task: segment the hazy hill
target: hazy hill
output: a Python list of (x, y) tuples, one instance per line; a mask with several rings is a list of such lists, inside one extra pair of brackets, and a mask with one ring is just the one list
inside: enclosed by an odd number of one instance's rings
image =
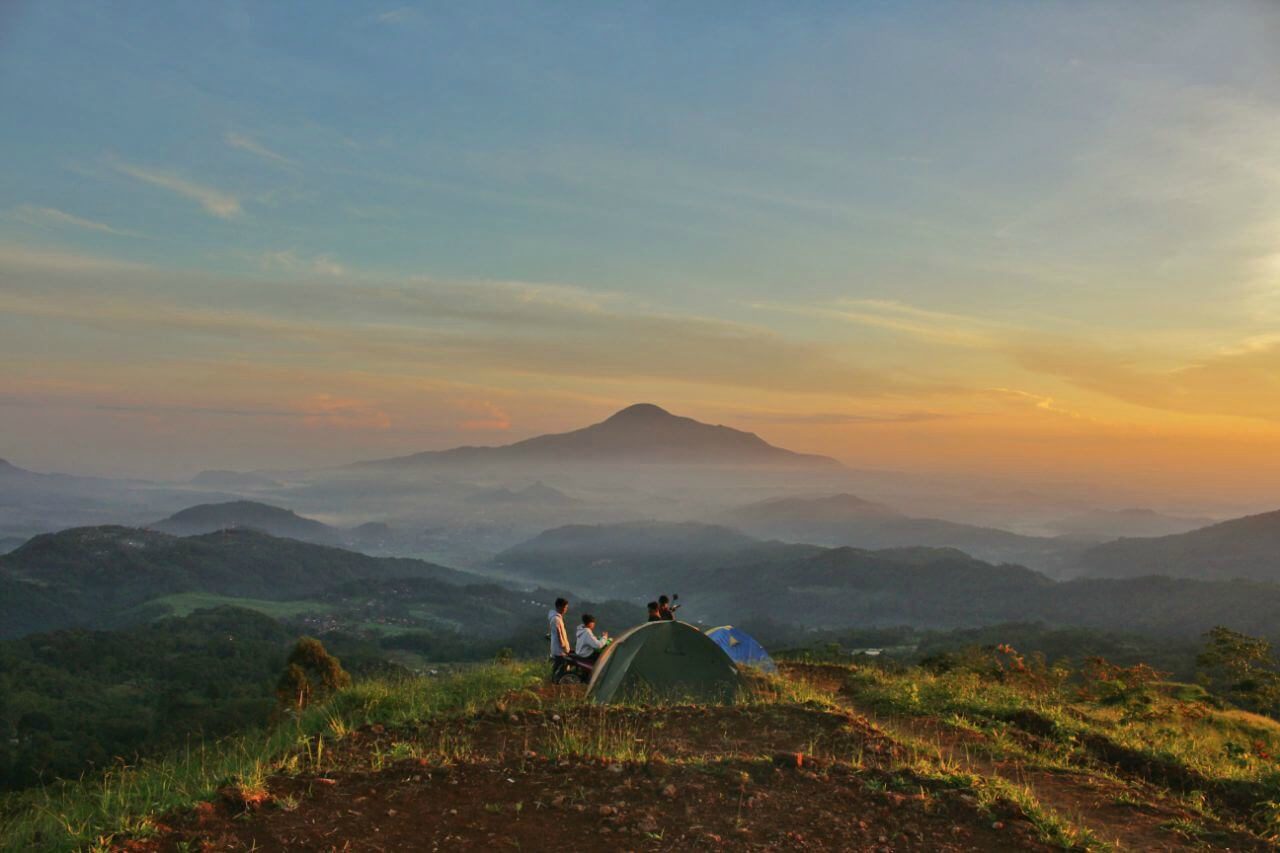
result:
[(663, 592), (681, 591), (691, 572), (725, 565), (784, 560), (823, 551), (815, 546), (764, 542), (723, 526), (696, 523), (632, 522), (618, 524), (570, 525), (550, 530), (498, 555), (489, 564), (496, 571), (549, 585), (562, 584), (577, 590), (603, 591), (615, 596), (636, 596), (652, 598)]
[(727, 514), (726, 519), (732, 525), (756, 536), (831, 546), (852, 546), (870, 550), (906, 547), (956, 548), (984, 560), (1019, 563), (1053, 573), (1074, 548), (1067, 543), (1049, 538), (1025, 536), (1003, 530), (936, 519), (909, 517), (889, 507), (848, 494), (838, 494), (833, 496), (777, 498), (739, 507)]
[(538, 481), (521, 489), (498, 488), (483, 490), (465, 498), (469, 503), (493, 505), (520, 505), (532, 507), (571, 506), (581, 503), (560, 490)]
[(1080, 574), (1092, 577), (1134, 577), (1159, 574), (1168, 576), (1207, 579), (1240, 578), (1280, 582), (1280, 510), (1227, 521), (1182, 534), (1149, 538), (1122, 539), (1087, 549), (1078, 559)]
[(1095, 510), (1074, 515), (1046, 524), (1046, 528), (1061, 535), (1106, 541), (1126, 537), (1154, 537), (1184, 533), (1213, 524), (1213, 519), (1170, 516), (1149, 509), (1133, 508), (1121, 510)]
[(758, 617), (788, 625), (811, 628), (915, 626), (921, 628), (955, 628), (1024, 620), (1184, 638), (1195, 637), (1219, 623), (1246, 632), (1280, 636), (1274, 614), (1280, 611), (1280, 584), (1155, 577), (1057, 582), (1023, 566), (985, 562), (951, 548), (833, 549), (756, 540), (728, 528), (709, 525), (646, 523), (568, 527), (552, 530), (503, 553), (493, 563), (494, 568), (546, 585), (642, 600), (663, 592), (679, 591), (685, 605), (684, 616), (695, 620), (740, 622)]
[(299, 516), (290, 510), (254, 501), (240, 500), (214, 504), (202, 504), (182, 510), (162, 520), (149, 525), (150, 529), (179, 536), (189, 536), (236, 528), (244, 528), (261, 531), (274, 536), (324, 544), (333, 544), (339, 541), (340, 535), (338, 531), (320, 522)]
[(493, 447), (463, 447), (442, 451), (430, 451), (392, 459), (358, 463), (361, 467), (376, 466), (400, 468), (406, 465), (477, 462), (538, 463), (589, 462), (614, 464), (643, 463), (735, 465), (761, 465), (791, 467), (839, 468), (839, 463), (828, 457), (798, 453), (771, 445), (755, 434), (719, 425), (710, 425), (672, 414), (653, 404), (636, 404), (621, 410), (602, 422), (566, 433), (543, 435), (508, 445)]
[(71, 626), (97, 627), (117, 624), (126, 610), (158, 597), (183, 592), (201, 592), (275, 600), (303, 598), (342, 583), (364, 579), (423, 577), (461, 583), (480, 581), (478, 577), (419, 560), (371, 557), (345, 550), (273, 537), (247, 528), (183, 538), (157, 532), (123, 527), (77, 528), (35, 537), (0, 561), (0, 638)]

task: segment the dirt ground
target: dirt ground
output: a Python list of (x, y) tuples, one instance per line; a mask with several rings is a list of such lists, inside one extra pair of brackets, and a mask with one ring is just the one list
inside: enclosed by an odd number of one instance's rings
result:
[(761, 762), (717, 762), (694, 766), (685, 764), (603, 765), (597, 762), (534, 760), (513, 766), (481, 761), (428, 770), (408, 761), (382, 771), (271, 779), (269, 799), (252, 811), (226, 801), (177, 817), (161, 837), (132, 845), (133, 850), (502, 850), (545, 850), (601, 845), (620, 850), (1044, 850), (1029, 824), (1012, 816), (994, 822), (955, 792), (928, 794), (869, 790), (864, 777), (841, 768), (813, 771)]
[[(546, 850), (605, 845), (610, 850), (868, 850), (880, 851), (1047, 850), (1017, 809), (994, 815), (983, 811), (969, 793), (939, 789), (888, 770), (899, 751), (893, 741), (860, 716), (800, 704), (717, 708), (601, 709), (588, 706), (548, 709), (512, 707), (408, 730), (390, 731), (375, 727), (353, 733), (330, 751), (325, 772), (270, 778), (266, 790), (246, 804), (241, 792), (229, 792), (219, 801), (164, 818), (160, 835), (123, 845), (131, 851), (226, 850)], [(589, 758), (590, 744), (568, 753), (565, 743), (592, 732), (605, 732), (602, 753), (630, 750), (627, 760)], [(456, 754), (446, 760), (437, 752), (385, 762), (377, 756), (394, 754), (398, 745), (451, 745)]]

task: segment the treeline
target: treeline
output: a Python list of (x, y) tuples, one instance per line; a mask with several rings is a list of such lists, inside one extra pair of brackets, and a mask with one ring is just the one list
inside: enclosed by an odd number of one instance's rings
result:
[[(59, 778), (72, 778), (146, 755), (164, 752), (204, 738), (214, 738), (267, 723), (277, 700), (275, 690), (297, 632), (258, 612), (225, 607), (119, 631), (63, 631), (0, 642), (0, 789), (17, 789)], [(376, 647), (351, 638), (331, 637), (325, 641), (352, 671), (365, 672), (385, 666)]]

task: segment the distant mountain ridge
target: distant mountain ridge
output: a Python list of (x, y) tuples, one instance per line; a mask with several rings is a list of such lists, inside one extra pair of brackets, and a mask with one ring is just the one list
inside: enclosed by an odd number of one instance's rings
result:
[(568, 526), (547, 532), (498, 556), (491, 566), (534, 582), (578, 590), (591, 583), (631, 596), (680, 591), (689, 619), (742, 620), (758, 617), (812, 628), (913, 626), (927, 628), (956, 628), (1023, 620), (1181, 638), (1195, 637), (1217, 624), (1268, 637), (1280, 637), (1274, 613), (1280, 612), (1280, 584), (1159, 577), (1057, 581), (1019, 565), (993, 565), (952, 548), (915, 547), (872, 550), (848, 547), (828, 548), (755, 540), (727, 528), (710, 525), (653, 522), (642, 524)]
[(1026, 536), (999, 529), (929, 518), (919, 518), (908, 516), (890, 507), (849, 494), (843, 493), (829, 496), (776, 498), (745, 505), (730, 511), (723, 520), (751, 535), (833, 547), (848, 546), (872, 550), (910, 547), (955, 548), (982, 560), (1019, 563), (1040, 570), (1055, 572), (1078, 550), (1069, 543), (1045, 537)]
[(690, 418), (675, 415), (653, 404), (642, 403), (627, 407), (600, 423), (564, 433), (542, 435), (507, 445), (487, 447), (469, 446), (440, 451), (429, 451), (396, 458), (355, 463), (359, 467), (389, 467), (474, 462), (531, 463), (620, 463), (739, 465), (765, 465), (816, 468), (838, 468), (841, 464), (829, 457), (794, 452), (770, 444), (755, 434), (720, 425), (705, 424)]
[(229, 529), (242, 528), (256, 530), (275, 536), (322, 544), (336, 544), (341, 538), (339, 531), (318, 521), (300, 516), (288, 509), (255, 501), (239, 500), (228, 502), (196, 505), (182, 510), (166, 518), (149, 525), (149, 529), (178, 536), (191, 536)]
[(1185, 533), (1158, 537), (1121, 539), (1091, 548), (1083, 552), (1078, 559), (1080, 574), (1087, 577), (1137, 577), (1153, 575), (1210, 580), (1241, 579), (1280, 582), (1280, 510), (1225, 521)]

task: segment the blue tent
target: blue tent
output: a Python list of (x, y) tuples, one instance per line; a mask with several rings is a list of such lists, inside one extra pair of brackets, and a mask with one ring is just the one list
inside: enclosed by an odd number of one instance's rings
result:
[(763, 671), (773, 673), (777, 671), (776, 665), (767, 652), (752, 636), (740, 629), (730, 626), (721, 626), (707, 631), (707, 635), (718, 644), (735, 663), (757, 667)]

